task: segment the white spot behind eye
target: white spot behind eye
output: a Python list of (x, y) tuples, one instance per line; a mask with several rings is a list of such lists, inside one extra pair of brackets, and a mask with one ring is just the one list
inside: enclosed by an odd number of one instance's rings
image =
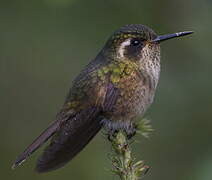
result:
[(118, 50), (118, 56), (120, 57), (124, 57), (124, 53), (125, 47), (130, 45), (131, 43), (131, 39), (127, 39), (126, 41), (122, 42)]

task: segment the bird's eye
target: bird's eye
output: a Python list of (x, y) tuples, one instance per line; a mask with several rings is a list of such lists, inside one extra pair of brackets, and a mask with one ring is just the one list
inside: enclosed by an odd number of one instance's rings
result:
[(131, 44), (133, 46), (137, 46), (141, 44), (141, 41), (137, 39), (132, 39)]

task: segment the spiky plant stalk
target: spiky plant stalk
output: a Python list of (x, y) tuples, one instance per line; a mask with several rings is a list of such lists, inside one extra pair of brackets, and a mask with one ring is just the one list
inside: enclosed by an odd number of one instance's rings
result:
[[(126, 135), (124, 131), (120, 131), (114, 135), (110, 140), (111, 140), (112, 148), (113, 152), (112, 157), (112, 164), (113, 168), (112, 170), (115, 174), (119, 176), (121, 180), (138, 180), (146, 174), (149, 169), (150, 168), (146, 165), (145, 165), (143, 160), (138, 161), (136, 162), (134, 157), (133, 157), (131, 149), (132, 139), (129, 140)], [(144, 136), (144, 137), (148, 137), (149, 133), (153, 131), (149, 121), (145, 119), (144, 119), (138, 123), (136, 127), (136, 132)]]

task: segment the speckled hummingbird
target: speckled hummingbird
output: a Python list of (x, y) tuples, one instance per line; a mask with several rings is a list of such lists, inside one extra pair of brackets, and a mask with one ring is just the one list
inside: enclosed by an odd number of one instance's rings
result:
[(146, 26), (139, 24), (124, 25), (112, 35), (99, 53), (81, 72), (76, 78), (61, 110), (57, 115), (55, 121), (37, 138), (26, 149), (16, 160), (13, 167), (20, 165), (24, 161), (36, 150), (51, 137), (51, 142), (45, 149), (42, 155), (38, 160), (36, 168), (37, 172), (45, 172), (57, 169), (63, 166), (82, 150), (103, 126), (110, 135), (119, 130), (125, 131), (127, 135), (131, 136), (135, 131), (136, 117), (140, 116), (142, 117), (153, 101), (160, 74), (160, 42), (173, 38), (187, 35), (193, 33), (190, 31), (164, 35), (158, 35), (151, 29)]

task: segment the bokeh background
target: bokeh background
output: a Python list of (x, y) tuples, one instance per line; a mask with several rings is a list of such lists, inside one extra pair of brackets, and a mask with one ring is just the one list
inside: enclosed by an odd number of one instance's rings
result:
[(212, 174), (212, 94), (212, 58), (211, 54), (212, 28), (212, 0), (171, 0), (150, 0), (146, 1), (138, 0), (40, 0), (33, 1), (17, 0), (11, 1), (1, 0), (0, 5), (0, 118), (0, 179), (15, 180), (51, 180), (66, 179), (89, 180), (102, 179), (100, 180), (119, 179), (110, 173), (111, 166), (108, 157), (110, 146), (103, 137), (101, 133), (70, 163), (60, 170), (45, 174), (37, 174), (33, 171), (36, 159), (41, 150), (35, 153), (22, 167), (12, 171), (11, 164), (18, 154), (52, 121), (63, 102), (73, 79), (86, 64), (96, 55), (112, 32), (124, 24), (135, 23), (140, 23), (148, 25), (158, 33), (162, 34), (186, 30), (193, 30), (196, 34), (176, 40), (171, 40), (162, 44), (162, 69), (160, 82), (154, 103), (146, 115), (152, 122), (155, 131), (149, 139), (141, 139), (139, 144), (135, 144), (135, 153), (138, 159), (144, 159), (151, 169), (144, 180), (212, 180)]

